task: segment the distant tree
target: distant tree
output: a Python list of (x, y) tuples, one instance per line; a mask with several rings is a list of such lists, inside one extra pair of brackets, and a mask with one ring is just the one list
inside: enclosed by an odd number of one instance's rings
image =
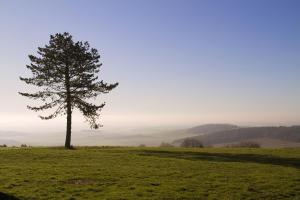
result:
[(50, 36), (49, 44), (44, 47), (38, 47), (38, 56), (29, 55), (30, 65), (25, 66), (32, 72), (32, 78), (26, 78), (20, 77), (20, 80), (31, 85), (38, 86), (40, 90), (34, 93), (26, 93), (20, 92), (18, 93), (33, 100), (41, 100), (44, 104), (36, 107), (27, 106), (29, 110), (40, 111), (55, 108), (49, 116), (38, 116), (44, 120), (52, 119), (60, 115), (67, 115), (67, 123), (65, 144), (65, 148), (71, 149), (71, 135), (72, 113), (75, 107), (81, 112), (90, 125), (92, 129), (96, 129), (100, 126), (97, 122), (101, 109), (105, 106), (105, 102), (99, 105), (93, 104), (87, 100), (94, 99), (100, 94), (107, 93), (116, 87), (119, 83), (108, 84), (98, 80), (97, 75), (102, 64), (99, 62), (100, 56), (97, 50), (90, 47), (89, 42), (74, 42), (71, 35), (65, 32), (64, 34), (59, 33)]
[(169, 143), (163, 142), (160, 144), (160, 147), (173, 147), (175, 146)]
[(202, 142), (194, 138), (187, 138), (183, 140), (181, 144), (181, 147), (203, 147), (203, 146)]
[(228, 147), (236, 147), (243, 148), (241, 147), (248, 148), (259, 148), (262, 146), (258, 143), (253, 141), (243, 141), (235, 144), (233, 144)]

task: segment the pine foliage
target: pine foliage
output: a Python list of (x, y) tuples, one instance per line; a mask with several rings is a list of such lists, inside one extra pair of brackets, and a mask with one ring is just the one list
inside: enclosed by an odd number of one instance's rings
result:
[(90, 47), (89, 42), (74, 42), (71, 35), (66, 32), (62, 34), (58, 33), (50, 36), (50, 40), (48, 44), (43, 47), (39, 47), (37, 52), (39, 56), (29, 55), (31, 63), (26, 66), (32, 73), (32, 77), (28, 78), (20, 77), (20, 80), (28, 84), (39, 87), (39, 91), (34, 93), (28, 93), (20, 92), (18, 93), (33, 100), (40, 100), (44, 103), (39, 106), (28, 106), (28, 109), (35, 111), (42, 111), (53, 108), (52, 113), (46, 116), (40, 116), (41, 119), (45, 120), (52, 119), (60, 115), (68, 114), (68, 107), (71, 112), (75, 107), (81, 112), (91, 127), (97, 129), (99, 126), (98, 119), (100, 114), (99, 113), (105, 105), (105, 103), (98, 105), (90, 102), (89, 99), (94, 99), (100, 94), (107, 93), (116, 87), (119, 83), (109, 84), (98, 80), (98, 75), (101, 65), (99, 52), (95, 49)]

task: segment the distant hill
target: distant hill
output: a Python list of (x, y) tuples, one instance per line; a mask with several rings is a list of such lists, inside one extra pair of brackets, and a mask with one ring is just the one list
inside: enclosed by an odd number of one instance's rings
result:
[(186, 130), (187, 133), (196, 134), (206, 134), (215, 133), (215, 132), (231, 130), (239, 128), (237, 127), (239, 126), (228, 124), (204, 124), (206, 125), (202, 125), (191, 128)]
[[(201, 141), (205, 145), (210, 145), (219, 146), (236, 143), (244, 141), (254, 141), (259, 143), (263, 146), (300, 146), (300, 126), (296, 126), (286, 127), (280, 126), (282, 127), (261, 127), (235, 128), (231, 130), (227, 130), (219, 131), (213, 133), (201, 135), (191, 137), (189, 138), (194, 138)], [(174, 141), (174, 144), (180, 144), (184, 138), (179, 140)]]

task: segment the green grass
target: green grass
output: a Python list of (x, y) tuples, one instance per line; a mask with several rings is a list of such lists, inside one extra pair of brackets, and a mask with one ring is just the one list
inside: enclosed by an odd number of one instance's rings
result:
[(255, 149), (223, 148), (187, 149), (179, 148), (79, 148), (75, 150), (65, 150), (61, 148), (0, 148), (0, 199), (85, 199), (207, 199), (300, 199), (300, 149)]

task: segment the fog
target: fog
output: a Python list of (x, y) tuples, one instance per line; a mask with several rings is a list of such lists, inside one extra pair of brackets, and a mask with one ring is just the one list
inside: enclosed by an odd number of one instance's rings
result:
[[(183, 138), (187, 136), (184, 130), (195, 126), (207, 123), (229, 123), (241, 126), (245, 126), (288, 125), (300, 124), (295, 121), (278, 121), (274, 122), (270, 121), (250, 122), (226, 119), (219, 116), (219, 120), (212, 121), (218, 117), (213, 118), (197, 116), (168, 116), (156, 115), (158, 116), (128, 115), (104, 115), (101, 119), (102, 127), (96, 130), (92, 130), (80, 115), (75, 114), (73, 118), (72, 137), (72, 141), (73, 145), (85, 145), (89, 146), (97, 145), (104, 146), (108, 145), (119, 146), (137, 146), (143, 144), (147, 146), (157, 146), (164, 142), (173, 142), (174, 140)], [(0, 144), (5, 144), (11, 146), (25, 144), (33, 146), (63, 146), (65, 139), (65, 130), (66, 122), (65, 117), (61, 117), (51, 120), (42, 120), (37, 117), (36, 113), (24, 115), (2, 115), (0, 118)]]
[[(184, 132), (180, 132), (181, 128), (161, 127), (119, 127), (120, 128), (112, 127), (104, 127), (97, 130), (84, 129), (80, 130), (74, 130), (72, 133), (72, 141), (74, 145), (84, 145), (91, 146), (97, 145), (104, 146), (108, 145), (119, 146), (137, 146), (141, 144), (144, 144), (148, 146), (156, 146), (163, 142), (171, 142), (176, 139), (184, 137)], [(18, 146), (22, 144), (25, 144), (33, 146), (63, 146), (65, 138), (65, 129), (60, 129), (56, 130), (54, 129), (48, 130), (50, 131), (44, 130), (39, 132), (37, 131), (30, 132), (14, 131), (8, 131), (0, 130), (0, 144), (6, 144), (10, 146)]]

